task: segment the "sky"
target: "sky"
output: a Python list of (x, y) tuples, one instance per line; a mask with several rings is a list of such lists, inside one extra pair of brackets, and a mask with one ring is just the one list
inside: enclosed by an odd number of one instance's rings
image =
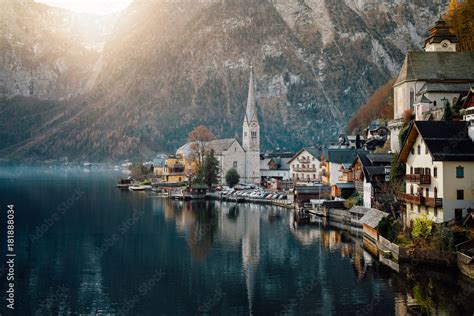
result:
[(36, 0), (37, 2), (41, 2), (47, 4), (51, 6), (59, 7), (73, 11), (78, 12), (92, 13), (99, 14), (106, 14), (120, 11), (126, 8), (133, 0)]

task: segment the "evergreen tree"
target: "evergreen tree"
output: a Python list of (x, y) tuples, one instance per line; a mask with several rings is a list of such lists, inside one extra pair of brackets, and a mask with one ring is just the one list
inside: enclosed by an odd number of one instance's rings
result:
[(445, 121), (449, 121), (451, 120), (453, 116), (453, 112), (450, 105), (449, 101), (446, 101), (444, 106), (444, 110), (443, 119)]
[(199, 168), (197, 173), (201, 179), (200, 180), (209, 187), (210, 187), (214, 184), (218, 183), (219, 163), (214, 154), (214, 150), (206, 152), (205, 158), (203, 164)]
[(226, 179), (226, 183), (227, 183), (229, 187), (233, 187), (237, 184), (238, 184), (240, 180), (240, 176), (236, 169), (232, 168), (233, 169), (228, 170), (225, 177)]

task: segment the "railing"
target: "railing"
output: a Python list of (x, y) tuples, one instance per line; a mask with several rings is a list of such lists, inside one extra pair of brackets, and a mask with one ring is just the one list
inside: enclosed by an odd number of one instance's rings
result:
[(306, 168), (301, 167), (297, 168), (299, 167), (294, 167), (293, 170), (297, 172), (316, 172), (316, 168), (304, 167)]
[(407, 174), (405, 177), (406, 181), (409, 182), (419, 184), (430, 184), (431, 182), (431, 176), (429, 175), (411, 174)]
[(397, 193), (397, 198), (405, 202), (410, 203), (417, 205), (424, 205), (428, 207), (442, 207), (443, 203), (441, 198), (432, 198), (415, 195), (404, 193)]
[(312, 160), (307, 158), (303, 158), (299, 157), (298, 159), (297, 157), (297, 161), (303, 163), (308, 163), (312, 161)]
[(418, 205), (422, 205), (423, 203), (423, 197), (421, 196), (413, 195), (405, 193), (398, 193), (397, 196), (399, 199), (405, 202), (414, 204)]
[(424, 204), (429, 207), (442, 207), (443, 205), (443, 203), (442, 198), (425, 198), (425, 200)]

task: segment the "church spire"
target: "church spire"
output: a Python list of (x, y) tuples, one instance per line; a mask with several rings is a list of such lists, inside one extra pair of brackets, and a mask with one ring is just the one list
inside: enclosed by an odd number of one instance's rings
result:
[(252, 65), (250, 68), (250, 72), (249, 87), (247, 104), (246, 111), (246, 118), (247, 122), (251, 122), (253, 120), (257, 121), (256, 110), (256, 106), (255, 87), (253, 69)]

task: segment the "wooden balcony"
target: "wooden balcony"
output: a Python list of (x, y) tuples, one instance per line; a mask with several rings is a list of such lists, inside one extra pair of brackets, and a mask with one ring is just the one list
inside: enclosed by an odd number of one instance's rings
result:
[(421, 196), (404, 193), (398, 193), (397, 196), (397, 198), (407, 203), (409, 203), (417, 205), (423, 205), (423, 200), (425, 199)]
[(443, 203), (442, 198), (424, 198), (425, 202), (423, 203), (428, 207), (442, 207), (443, 205)]
[(293, 170), (296, 172), (316, 172), (316, 168), (304, 167), (306, 168), (300, 167), (295, 167)]
[(422, 184), (420, 185), (428, 184), (428, 186), (431, 182), (431, 176), (429, 175), (411, 174), (407, 174), (405, 177), (406, 181), (411, 183)]
[(442, 198), (434, 198), (426, 197), (404, 193), (398, 193), (397, 196), (398, 199), (407, 203), (409, 203), (417, 205), (424, 205), (428, 207), (442, 207), (443, 203), (442, 202)]

